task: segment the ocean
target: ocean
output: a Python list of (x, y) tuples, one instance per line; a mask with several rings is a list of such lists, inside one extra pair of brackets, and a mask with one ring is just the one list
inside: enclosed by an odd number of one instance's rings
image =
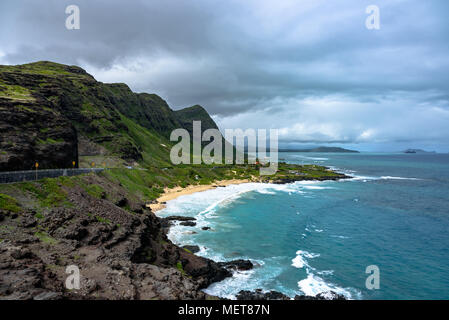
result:
[[(255, 265), (253, 270), (235, 273), (233, 277), (212, 285), (204, 292), (233, 299), (240, 290), (262, 289), (279, 291), (292, 297), (298, 294), (316, 295), (321, 292), (332, 290), (351, 299), (449, 299), (449, 154), (325, 153), (280, 153), (279, 157), (290, 163), (324, 165), (353, 176), (349, 181), (299, 182), (283, 185), (249, 183), (224, 187), (184, 196), (168, 202), (166, 208), (158, 212), (159, 216), (180, 215), (197, 217), (197, 225), (193, 227), (175, 226), (170, 229), (169, 238), (178, 245), (194, 244), (201, 247), (200, 255), (218, 261), (241, 259), (251, 259)], [(378, 266), (380, 288), (371, 290), (366, 288), (366, 268), (372, 265)], [(206, 225), (212, 230), (201, 230)]]

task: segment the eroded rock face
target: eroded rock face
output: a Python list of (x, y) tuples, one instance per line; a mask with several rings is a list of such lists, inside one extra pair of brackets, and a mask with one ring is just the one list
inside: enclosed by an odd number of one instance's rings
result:
[(72, 168), (72, 161), (78, 162), (77, 133), (75, 129), (69, 121), (56, 112), (52, 110), (52, 106), (43, 100), (25, 101), (16, 101), (0, 98), (0, 134), (2, 138), (0, 140), (0, 171), (27, 170), (34, 169), (35, 162), (39, 162), (40, 168)]

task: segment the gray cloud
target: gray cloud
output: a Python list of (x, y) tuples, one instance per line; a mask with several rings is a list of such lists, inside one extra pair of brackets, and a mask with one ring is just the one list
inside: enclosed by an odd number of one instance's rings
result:
[[(80, 65), (102, 82), (127, 82), (134, 91), (155, 92), (163, 96), (174, 109), (200, 103), (212, 114), (221, 127), (280, 127), (284, 142), (380, 143), (388, 144), (407, 141), (449, 147), (448, 113), (449, 107), (449, 24), (446, 19), (449, 3), (443, 0), (422, 1), (416, 0), (346, 0), (225, 1), (71, 1), (2, 1), (0, 15), (0, 62), (16, 64), (39, 60), (47, 60)], [(65, 30), (65, 6), (76, 3), (81, 9), (81, 30)], [(381, 14), (381, 29), (376, 31), (367, 30), (364, 25), (366, 17), (365, 7), (377, 3)]]

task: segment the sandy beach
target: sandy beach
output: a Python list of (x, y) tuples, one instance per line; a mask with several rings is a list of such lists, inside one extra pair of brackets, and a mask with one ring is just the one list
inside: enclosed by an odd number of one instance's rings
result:
[(151, 208), (152, 211), (155, 212), (164, 208), (165, 208), (165, 202), (175, 199), (181, 196), (204, 191), (212, 189), (219, 187), (223, 187), (235, 184), (240, 184), (244, 183), (253, 182), (248, 179), (233, 179), (231, 180), (225, 180), (217, 181), (211, 184), (205, 185), (190, 185), (184, 188), (180, 187), (171, 188), (165, 188), (163, 193), (160, 197), (156, 199), (157, 203), (147, 204), (147, 207)]

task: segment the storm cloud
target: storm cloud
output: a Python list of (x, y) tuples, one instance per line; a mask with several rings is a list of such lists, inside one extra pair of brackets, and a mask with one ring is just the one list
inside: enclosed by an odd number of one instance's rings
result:
[[(446, 15), (449, 11), (449, 3), (444, 0), (354, 0), (210, 1), (153, 1), (3, 1), (0, 5), (0, 64), (18, 64), (44, 60), (80, 65), (102, 82), (125, 82), (136, 92), (154, 92), (162, 96), (175, 109), (197, 104), (203, 105), (213, 116), (221, 128), (279, 128), (282, 142), (350, 145), (359, 144), (362, 149), (379, 144), (388, 149), (403, 147), (426, 147), (448, 152), (449, 148), (449, 26)], [(65, 8), (72, 4), (79, 5), (81, 16), (81, 30), (66, 30), (65, 25)], [(377, 5), (380, 9), (380, 30), (368, 30), (365, 26), (367, 5)]]

